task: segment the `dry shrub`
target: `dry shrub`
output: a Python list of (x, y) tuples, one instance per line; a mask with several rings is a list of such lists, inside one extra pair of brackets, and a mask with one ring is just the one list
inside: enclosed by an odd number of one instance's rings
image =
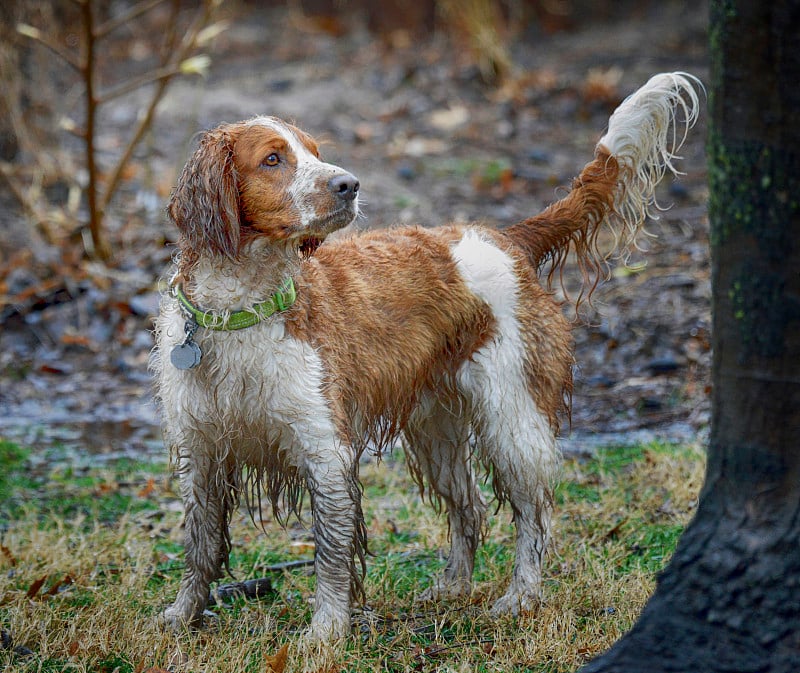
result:
[(455, 35), (464, 38), (480, 72), (485, 81), (492, 82), (503, 79), (510, 74), (512, 67), (512, 60), (507, 47), (509, 26), (503, 15), (500, 3), (495, 0), (439, 0), (438, 4), (446, 25)]

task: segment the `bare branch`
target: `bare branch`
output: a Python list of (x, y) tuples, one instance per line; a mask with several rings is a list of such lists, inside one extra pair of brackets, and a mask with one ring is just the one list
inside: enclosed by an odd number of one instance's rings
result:
[(46, 239), (47, 243), (52, 244), (56, 240), (48, 225), (51, 219), (37, 204), (36, 199), (30, 198), (16, 177), (13, 165), (7, 162), (0, 162), (0, 174), (5, 178), (11, 193), (23, 209), (34, 222), (37, 229), (43, 233)]
[[(136, 148), (152, 124), (156, 109), (173, 77), (183, 74), (203, 74), (209, 62), (208, 56), (195, 54), (202, 44), (224, 30), (225, 24), (209, 25), (216, 10), (221, 4), (220, 0), (204, 0), (194, 9), (188, 26), (178, 20), (182, 5), (180, 0), (170, 0), (170, 15), (161, 41), (160, 64), (156, 68), (100, 91), (97, 72), (100, 40), (125, 23), (137, 18), (166, 0), (139, 0), (121, 15), (101, 24), (97, 23), (96, 0), (71, 0), (80, 8), (82, 40), (80, 53), (74, 54), (66, 50), (37, 28), (23, 23), (16, 27), (19, 33), (41, 44), (78, 71), (82, 79), (85, 113), (85, 127), (82, 131), (70, 120), (62, 120), (62, 129), (84, 140), (83, 154), (88, 177), (86, 189), (89, 222), (84, 231), (87, 251), (92, 256), (106, 262), (112, 257), (104, 228), (106, 211), (121, 182), (125, 167), (129, 164)], [(147, 102), (120, 156), (113, 166), (107, 181), (101, 178), (97, 154), (98, 117), (101, 105), (146, 85), (153, 85)], [(38, 223), (45, 227), (49, 215), (37, 208), (33, 194), (25, 190), (15, 175), (3, 167), (2, 172), (15, 195)]]
[(24, 23), (20, 23), (15, 27), (18, 33), (42, 45), (54, 53), (70, 66), (79, 71), (83, 71), (85, 65), (73, 54), (65, 50), (55, 43), (50, 40), (42, 31), (35, 27)]
[(166, 35), (162, 47), (160, 56), (161, 66), (166, 65), (170, 60), (171, 55), (174, 53), (178, 40), (178, 16), (180, 12), (180, 0), (172, 0), (171, 12), (170, 17), (166, 25)]
[(188, 53), (196, 44), (199, 34), (208, 23), (216, 7), (220, 4), (219, 0), (204, 0), (202, 10), (198, 10), (192, 22), (187, 30), (181, 43), (181, 47), (180, 58), (174, 60), (183, 61)]
[(96, 96), (96, 104), (100, 105), (119, 97), (123, 96), (132, 91), (146, 85), (166, 78), (170, 78), (181, 71), (179, 66), (172, 65), (159, 68), (149, 72), (144, 73), (126, 82), (121, 83)]
[[(105, 210), (119, 185), (124, 168), (129, 161), (136, 147), (151, 124), (157, 106), (162, 97), (167, 86), (174, 74), (166, 75), (158, 81), (145, 113), (140, 119), (138, 125), (116, 165), (113, 173), (108, 181), (102, 201), (102, 209)], [(184, 62), (195, 47), (198, 34), (208, 22), (218, 4), (215, 0), (206, 0), (196, 14), (177, 50), (170, 62), (165, 68), (172, 68), (180, 72), (180, 64)]]
[(111, 19), (97, 27), (94, 31), (95, 38), (99, 40), (102, 39), (122, 25), (138, 17), (164, 2), (166, 0), (149, 0), (140, 2), (133, 6), (126, 12), (115, 18)]
[(87, 194), (89, 217), (89, 227), (95, 255), (105, 262), (110, 258), (111, 252), (105, 240), (103, 229), (104, 208), (100, 205), (98, 192), (99, 188), (99, 177), (96, 161), (95, 140), (96, 126), (97, 102), (95, 94), (95, 61), (94, 57), (96, 44), (94, 36), (94, 17), (90, 0), (84, 0), (81, 6), (84, 33), (86, 66), (84, 70), (86, 109), (86, 141), (85, 146), (88, 177)]

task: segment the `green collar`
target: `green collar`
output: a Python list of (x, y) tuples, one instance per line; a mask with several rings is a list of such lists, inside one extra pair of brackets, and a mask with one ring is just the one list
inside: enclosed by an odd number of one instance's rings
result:
[(196, 307), (185, 295), (180, 284), (174, 285), (174, 293), (184, 310), (195, 320), (198, 325), (209, 329), (221, 331), (229, 331), (247, 328), (255, 325), (277, 312), (284, 311), (293, 305), (296, 300), (296, 290), (292, 278), (287, 278), (276, 292), (267, 301), (256, 304), (246, 310), (235, 311), (225, 315), (215, 314)]

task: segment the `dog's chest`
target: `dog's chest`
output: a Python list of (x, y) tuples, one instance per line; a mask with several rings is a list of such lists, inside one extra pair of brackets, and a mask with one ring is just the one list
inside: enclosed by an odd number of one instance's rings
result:
[(266, 321), (249, 328), (232, 331), (217, 331), (199, 328), (193, 338), (202, 353), (198, 366), (182, 371), (170, 362), (169, 353), (180, 341), (179, 335), (183, 333), (183, 319), (175, 316), (170, 319), (165, 316), (168, 327), (161, 330), (159, 346), (161, 357), (160, 388), (164, 406), (173, 406), (176, 414), (186, 413), (206, 419), (217, 427), (236, 427), (246, 433), (258, 434), (277, 424), (291, 424), (293, 417), (326, 414), (327, 404), (322, 393), (323, 367), (319, 356), (309, 344), (286, 335), (283, 323), (280, 319)]

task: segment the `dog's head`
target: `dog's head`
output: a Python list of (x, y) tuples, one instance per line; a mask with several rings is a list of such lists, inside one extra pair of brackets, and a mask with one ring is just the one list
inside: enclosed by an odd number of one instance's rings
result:
[(168, 213), (181, 232), (182, 257), (189, 263), (205, 252), (237, 259), (245, 244), (257, 238), (293, 247), (302, 255), (311, 255), (328, 234), (351, 223), (358, 214), (359, 181), (340, 167), (321, 161), (316, 141), (298, 128), (274, 117), (258, 117), (248, 121), (222, 125), (204, 134), (196, 151), (184, 168), (169, 203)]

